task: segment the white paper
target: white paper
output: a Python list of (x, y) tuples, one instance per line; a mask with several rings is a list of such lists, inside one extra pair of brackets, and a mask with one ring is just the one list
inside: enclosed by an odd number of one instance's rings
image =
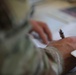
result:
[[(71, 24), (68, 25), (63, 27), (64, 28), (61, 28), (65, 36), (65, 37), (76, 36), (76, 24), (71, 23)], [(57, 40), (61, 39), (60, 34), (59, 36), (59, 32), (55, 32), (57, 33), (54, 33), (53, 38), (55, 40)]]
[[(54, 40), (58, 38), (59, 38), (59, 37), (58, 33), (55, 33), (60, 31), (58, 30), (62, 28), (67, 25), (53, 18), (51, 18), (44, 14), (40, 14), (42, 15), (37, 16), (39, 15), (35, 16), (34, 17), (35, 21), (36, 20), (45, 22), (48, 26), (48, 27), (52, 33), (53, 34), (53, 38)], [(40, 42), (39, 39), (32, 39), (36, 46), (39, 47), (43, 48), (47, 46), (46, 45)], [(57, 37), (56, 38), (56, 36), (57, 36)]]
[[(65, 37), (74, 36), (76, 36), (76, 28), (75, 30), (76, 26), (76, 23), (66, 23), (59, 21), (59, 20), (49, 16), (46, 15), (48, 14), (37, 14), (35, 15), (34, 15), (33, 19), (39, 21), (45, 22), (48, 26), (48, 27), (52, 33), (53, 37), (53, 40), (57, 40), (61, 39), (60, 34), (59, 36), (59, 31), (61, 28), (64, 33)], [(42, 48), (46, 46), (37, 39), (34, 39), (34, 43), (35, 43), (37, 47), (42, 47)]]
[[(64, 26), (61, 28), (64, 33), (65, 37), (76, 36), (76, 23), (71, 23), (71, 24)], [(39, 40), (35, 39), (32, 39), (36, 46), (41, 48), (45, 48), (47, 45), (42, 44)], [(54, 33), (53, 34), (53, 40), (57, 40), (61, 39), (61, 38), (58, 31)], [(76, 67), (70, 71), (71, 72), (75, 72), (76, 71)], [(71, 54), (75, 57), (76, 57), (76, 51)]]
[(75, 50), (71, 52), (71, 56), (72, 54), (76, 59), (76, 50)]

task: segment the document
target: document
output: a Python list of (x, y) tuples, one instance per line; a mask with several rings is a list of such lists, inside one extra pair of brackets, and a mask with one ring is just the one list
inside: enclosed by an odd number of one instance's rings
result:
[[(54, 18), (49, 17), (45, 14), (43, 15), (42, 13), (38, 18), (38, 16), (33, 19), (44, 22), (48, 25), (48, 27), (52, 33), (53, 37), (53, 40), (57, 40), (61, 39), (60, 34), (59, 36), (59, 31), (61, 28), (63, 32), (65, 36), (65, 37), (74, 36), (76, 36), (76, 23), (75, 22), (73, 23), (65, 23), (58, 20)], [(33, 40), (36, 46), (38, 47), (42, 47), (42, 48), (47, 46), (45, 45), (41, 42), (39, 38), (34, 38)], [(37, 34), (33, 34), (36, 36), (37, 36)], [(38, 37), (39, 37), (39, 36), (38, 35)]]

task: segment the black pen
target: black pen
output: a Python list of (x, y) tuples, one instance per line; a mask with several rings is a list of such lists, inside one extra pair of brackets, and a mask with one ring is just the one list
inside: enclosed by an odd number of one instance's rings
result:
[(59, 33), (61, 38), (64, 39), (65, 37), (63, 32), (60, 28)]

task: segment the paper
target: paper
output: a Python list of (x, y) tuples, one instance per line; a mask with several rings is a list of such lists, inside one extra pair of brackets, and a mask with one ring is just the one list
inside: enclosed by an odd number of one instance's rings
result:
[(34, 38), (35, 39), (32, 39), (36, 46), (40, 48), (44, 48), (48, 45), (46, 45), (42, 43), (38, 40)]
[[(48, 25), (48, 27), (52, 33), (53, 35), (53, 37), (55, 39), (59, 38), (59, 34), (57, 32), (59, 32), (60, 29), (67, 25), (65, 23), (61, 22), (59, 20), (49, 17), (46, 14), (41, 14), (41, 15), (39, 15), (39, 16), (37, 15), (37, 16), (34, 16), (34, 18), (32, 18), (39, 21), (45, 22)], [(42, 48), (46, 46), (40, 42), (39, 39), (33, 39), (34, 43), (36, 44), (37, 47), (42, 47)], [(57, 37), (56, 36), (58, 34), (58, 36)], [(42, 44), (42, 45), (41, 44)], [(43, 46), (42, 46), (43, 45)]]
[[(72, 24), (74, 23), (71, 24), (66, 26), (62, 26), (62, 28), (61, 28), (64, 33), (65, 37), (76, 36), (76, 24)], [(34, 38), (33, 41), (36, 45), (38, 47), (40, 47), (43, 48), (47, 46), (45, 45), (38, 40), (39, 39)], [(60, 28), (57, 28), (59, 29), (55, 32), (53, 33), (52, 31), (53, 36), (53, 40), (58, 40), (62, 38), (60, 37), (59, 32)]]
[[(53, 40), (57, 40), (61, 39), (60, 34), (59, 36), (59, 31), (61, 28), (64, 33), (65, 37), (74, 36), (76, 36), (76, 28), (75, 30), (76, 26), (76, 22), (72, 23), (71, 22), (69, 23), (65, 23), (61, 21), (59, 21), (59, 20), (49, 16), (46, 14), (40, 14), (38, 15), (39, 14), (35, 15), (33, 19), (39, 21), (45, 22), (48, 26), (50, 30), (51, 31), (53, 36)], [(42, 48), (47, 46), (45, 45), (38, 40), (40, 39), (35, 39), (37, 38), (33, 39), (35, 44), (36, 44), (37, 47), (42, 47)]]
[[(58, 40), (61, 39), (61, 37), (60, 38), (59, 31), (61, 28), (64, 33), (65, 37), (69, 37), (69, 36), (76, 36), (76, 29), (75, 28), (76, 28), (76, 23), (70, 23), (70, 24), (68, 23), (68, 24), (65, 24), (65, 23), (61, 22), (53, 18), (52, 18), (42, 15), (42, 16), (37, 18), (37, 20), (42, 21), (48, 24), (47, 24), (51, 32), (52, 32), (53, 35), (53, 40)], [(41, 48), (42, 45), (44, 45), (44, 44), (42, 44), (40, 41), (37, 40), (37, 39), (34, 40), (35, 43), (39, 47), (39, 44)], [(39, 43), (41, 43), (42, 45), (40, 45)], [(37, 42), (37, 41), (39, 41)], [(38, 42), (39, 42), (39, 43)]]
[(76, 56), (76, 50), (75, 50), (71, 52), (71, 56), (72, 54), (75, 58)]
[[(76, 24), (71, 23), (71, 24), (68, 25), (63, 27), (64, 28), (61, 28), (64, 33), (65, 37), (76, 36)], [(60, 34), (59, 36), (59, 32), (55, 32), (57, 33), (54, 33), (53, 38), (55, 40), (61, 39)]]

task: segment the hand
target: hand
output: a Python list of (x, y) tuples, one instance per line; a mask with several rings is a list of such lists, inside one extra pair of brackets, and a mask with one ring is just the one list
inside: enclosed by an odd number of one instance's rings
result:
[(56, 47), (59, 51), (63, 57), (64, 61), (64, 73), (68, 73), (67, 72), (72, 69), (76, 66), (76, 58), (71, 55), (71, 52), (75, 50), (76, 48), (76, 37), (67, 37), (67, 38), (56, 41), (51, 42), (49, 45), (50, 46)]
[[(33, 29), (32, 27), (32, 31), (33, 31), (37, 32), (43, 41), (43, 43), (47, 44), (49, 39), (50, 42), (52, 39), (52, 35), (47, 25), (45, 25), (47, 24), (39, 21), (30, 20), (32, 21), (29, 22), (31, 22)], [(48, 36), (48, 40), (47, 38)]]

